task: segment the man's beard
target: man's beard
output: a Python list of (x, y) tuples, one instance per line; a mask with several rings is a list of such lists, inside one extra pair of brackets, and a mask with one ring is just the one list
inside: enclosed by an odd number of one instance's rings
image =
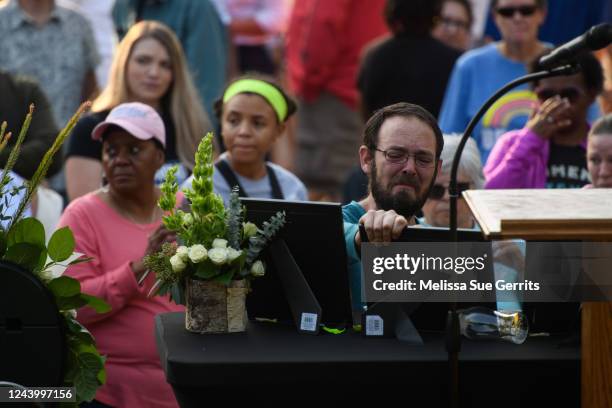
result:
[[(414, 176), (404, 173), (400, 173), (391, 179), (388, 184), (387, 189), (383, 189), (378, 180), (376, 161), (373, 159), (369, 180), (370, 186), (370, 190), (378, 208), (387, 211), (392, 210), (408, 219), (414, 216), (423, 206), (428, 197), (431, 188), (435, 180), (437, 171), (434, 171), (432, 179), (428, 187), (421, 197), (418, 192), (420, 190), (421, 184), (416, 175)], [(408, 185), (414, 187), (414, 197), (408, 191), (402, 190), (394, 194), (392, 192), (393, 187), (399, 184)]]

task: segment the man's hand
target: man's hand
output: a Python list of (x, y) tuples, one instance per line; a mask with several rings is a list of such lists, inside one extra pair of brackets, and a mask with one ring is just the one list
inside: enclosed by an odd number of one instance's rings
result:
[[(368, 240), (370, 242), (388, 242), (399, 237), (401, 233), (408, 224), (408, 222), (404, 216), (399, 215), (393, 210), (386, 211), (382, 210), (370, 210), (360, 218), (359, 223), (363, 225), (366, 231)], [(356, 233), (355, 240), (356, 243), (360, 248), (361, 244), (361, 237), (359, 232)]]

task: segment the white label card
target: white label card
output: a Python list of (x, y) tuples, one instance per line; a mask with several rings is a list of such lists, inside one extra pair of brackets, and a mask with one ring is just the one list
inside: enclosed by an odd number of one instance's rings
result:
[(300, 326), (300, 330), (304, 331), (308, 331), (315, 332), (317, 327), (318, 319), (318, 318), (317, 314), (313, 313), (302, 313)]
[(384, 332), (384, 322), (382, 318), (378, 315), (366, 315), (366, 336), (383, 336)]

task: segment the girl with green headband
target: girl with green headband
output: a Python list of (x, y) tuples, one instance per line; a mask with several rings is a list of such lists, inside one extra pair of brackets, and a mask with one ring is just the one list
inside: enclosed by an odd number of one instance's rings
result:
[[(248, 75), (234, 81), (225, 90), (222, 97), (214, 106), (221, 125), (221, 134), (226, 150), (218, 159), (213, 177), (214, 191), (221, 195), (227, 204), (231, 190), (234, 186), (238, 186), (240, 197), (267, 198), (304, 201), (308, 199), (305, 186), (295, 175), (278, 165), (267, 161), (266, 157), (275, 143), (285, 131), (287, 120), (296, 112), (296, 104), (280, 87), (272, 82)], [(182, 185), (191, 187), (191, 177)]]

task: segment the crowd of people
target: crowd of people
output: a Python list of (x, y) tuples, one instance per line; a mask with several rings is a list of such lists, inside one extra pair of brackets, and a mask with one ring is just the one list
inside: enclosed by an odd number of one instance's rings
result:
[[(100, 316), (84, 309), (77, 316), (96, 338), (101, 353), (106, 355), (107, 381), (87, 407), (176, 407), (176, 402), (164, 378), (153, 338), (153, 317), (160, 312), (182, 310), (163, 297), (146, 297), (155, 278), (143, 267), (143, 257), (176, 238), (161, 226), (162, 212), (157, 206), (159, 187), (169, 167), (179, 163), (178, 182), (188, 188), (198, 143), (209, 130), (215, 133), (216, 160), (213, 185), (226, 202), (234, 185), (242, 197), (343, 202), (344, 229), (354, 318), (357, 322), (363, 306), (359, 224), (364, 226), (369, 242), (391, 241), (408, 225), (448, 226), (450, 166), (461, 134), (482, 103), (505, 83), (539, 69), (538, 59), (569, 38), (551, 36), (545, 28), (571, 17), (572, 27), (579, 34), (595, 24), (612, 20), (612, 7), (608, 1), (534, 0), (172, 0), (149, 1), (7, 0), (0, 2), (0, 118), (15, 135), (31, 102), (37, 107), (12, 183), (29, 179), (60, 128), (84, 100), (93, 100), (91, 112), (80, 118), (63, 151), (55, 160), (29, 214), (42, 218), (48, 230), (68, 225), (75, 234), (76, 250), (94, 259), (67, 269), (68, 274), (80, 280), (84, 292), (101, 297), (112, 306), (112, 312)], [(465, 148), (459, 167), (458, 191), (486, 188), (612, 188), (612, 47), (597, 53), (578, 56), (580, 70), (572, 76), (543, 79), (507, 93), (489, 109)], [(479, 228), (462, 198), (458, 202), (460, 228)], [(8, 154), (2, 152), (0, 166), (6, 163)]]

